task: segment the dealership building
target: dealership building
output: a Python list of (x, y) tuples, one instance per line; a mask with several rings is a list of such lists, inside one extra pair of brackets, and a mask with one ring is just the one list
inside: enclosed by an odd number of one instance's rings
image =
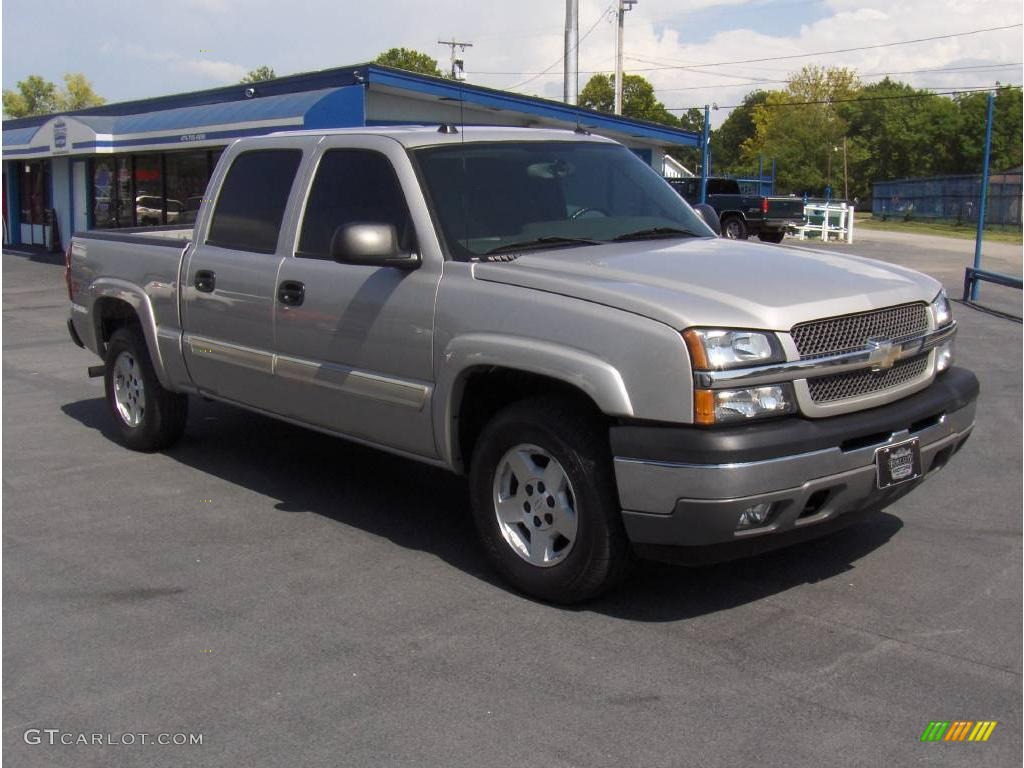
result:
[(59, 247), (76, 230), (193, 223), (207, 183), (221, 151), (234, 139), (286, 130), (441, 123), (583, 129), (621, 141), (660, 172), (666, 171), (666, 149), (700, 146), (699, 134), (556, 102), (370, 64), (365, 64), (177, 95), (107, 105), (73, 112), (3, 121), (3, 211), (5, 243)]

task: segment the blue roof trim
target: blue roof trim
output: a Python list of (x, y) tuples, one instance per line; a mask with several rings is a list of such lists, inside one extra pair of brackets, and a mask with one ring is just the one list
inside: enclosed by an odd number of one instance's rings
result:
[(12, 156), (36, 154), (50, 151), (52, 149), (48, 146), (44, 145), (39, 147), (19, 149), (3, 149), (3, 156)]
[(300, 121), (293, 124), (244, 128), (205, 132), (201, 133), (202, 138), (190, 140), (185, 140), (182, 135), (135, 138), (137, 139), (89, 142), (77, 142), (72, 146), (77, 149), (113, 149), (166, 144), (179, 145), (184, 149), (196, 143), (220, 139), (232, 139), (250, 136), (258, 136), (286, 130), (301, 130), (304, 126)]
[(570, 123), (578, 122), (584, 126), (607, 130), (626, 135), (680, 146), (699, 146), (702, 137), (698, 134), (643, 121), (639, 121), (537, 98), (453, 82), (431, 77), (370, 65), (367, 69), (367, 79), (370, 84), (377, 84), (439, 97), (443, 97), (492, 108), (521, 112)]
[(40, 126), (31, 126), (33, 127), (17, 128), (3, 131), (3, 143), (7, 145), (28, 145)]

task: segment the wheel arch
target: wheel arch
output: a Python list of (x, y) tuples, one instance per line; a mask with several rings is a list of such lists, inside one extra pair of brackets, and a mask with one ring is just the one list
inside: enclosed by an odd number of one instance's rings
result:
[(142, 334), (156, 375), (161, 385), (170, 388), (159, 347), (154, 313), (149, 297), (140, 289), (129, 282), (111, 278), (101, 278), (91, 285), (94, 298), (91, 311), (97, 351), (100, 355), (105, 357), (106, 346), (114, 332), (121, 327), (136, 326)]
[(524, 399), (548, 393), (578, 400), (600, 417), (628, 417), (633, 415), (633, 407), (621, 375), (608, 363), (582, 351), (540, 341), (487, 334), (473, 334), (451, 342), (443, 355), (444, 365), (438, 376), (438, 391), (446, 393), (446, 397), (434, 399), (435, 432), (439, 454), (452, 469), (460, 473), (466, 470), (476, 439), (489, 419), (502, 408)]

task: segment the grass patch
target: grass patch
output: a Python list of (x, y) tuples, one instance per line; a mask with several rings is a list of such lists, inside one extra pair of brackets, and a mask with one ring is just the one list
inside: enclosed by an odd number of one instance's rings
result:
[[(882, 221), (868, 216), (856, 217), (855, 227), (870, 230), (877, 230), (936, 235), (968, 240), (974, 240), (976, 235), (976, 226), (967, 224), (958, 225), (954, 222), (922, 220), (913, 220), (909, 221), (895, 220)], [(1023, 241), (1021, 229), (1006, 227), (985, 227), (985, 240), (1021, 245)]]

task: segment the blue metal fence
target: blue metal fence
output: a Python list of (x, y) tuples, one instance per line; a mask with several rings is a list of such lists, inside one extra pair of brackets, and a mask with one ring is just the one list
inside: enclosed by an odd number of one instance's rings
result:
[[(968, 223), (977, 221), (980, 204), (982, 179), (980, 175), (945, 176), (873, 182), (872, 212), (875, 217), (921, 219), (940, 219)], [(1018, 226), (1022, 224), (1021, 204), (1022, 196), (1022, 171), (1015, 170), (1010, 172), (991, 175), (989, 180), (986, 225)]]

